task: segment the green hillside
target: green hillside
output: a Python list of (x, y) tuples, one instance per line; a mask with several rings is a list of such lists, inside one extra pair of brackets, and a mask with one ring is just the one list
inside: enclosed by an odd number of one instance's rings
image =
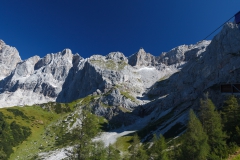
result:
[[(61, 103), (51, 102), (39, 105), (18, 107), (19, 106), (8, 108), (0, 108), (0, 159), (21, 160), (38, 159), (38, 153), (51, 151), (54, 150), (71, 145), (80, 144), (85, 141), (90, 141), (94, 137), (100, 132), (100, 128), (102, 128), (107, 121), (105, 118), (97, 116), (91, 113), (91, 108), (90, 110), (89, 104), (93, 101), (96, 96), (87, 96), (87, 97), (74, 101), (70, 103)], [(80, 126), (77, 127), (72, 125), (80, 125), (76, 122), (80, 120), (82, 123), (80, 124), (87, 123), (86, 127)], [(79, 138), (82, 131), (85, 139)]]

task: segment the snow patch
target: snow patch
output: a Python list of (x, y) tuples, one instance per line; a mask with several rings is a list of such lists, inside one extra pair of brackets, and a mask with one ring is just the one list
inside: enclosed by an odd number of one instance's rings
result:
[(152, 112), (151, 114), (143, 118), (138, 119), (134, 124), (128, 126), (124, 126), (115, 130), (114, 130), (110, 132), (102, 132), (101, 135), (98, 136), (93, 139), (93, 141), (103, 141), (104, 145), (107, 146), (116, 142), (117, 138), (136, 132), (136, 131), (141, 129), (145, 127), (150, 121), (152, 117), (155, 113), (156, 112)]
[(152, 70), (150, 71), (156, 70), (156, 68), (150, 67), (141, 67), (143, 68), (139, 68), (138, 71), (147, 70)]
[(63, 149), (58, 149), (54, 151), (39, 153), (39, 157), (43, 160), (61, 160), (70, 156), (68, 155), (72, 153), (70, 152), (74, 149), (73, 148), (71, 145), (70, 147), (62, 148)]
[(51, 98), (43, 95), (39, 95), (39, 94), (32, 91), (19, 89), (14, 92), (5, 92), (1, 94), (0, 95), (0, 108), (14, 106), (35, 105), (33, 104), (37, 104), (44, 103), (55, 101), (55, 98)]

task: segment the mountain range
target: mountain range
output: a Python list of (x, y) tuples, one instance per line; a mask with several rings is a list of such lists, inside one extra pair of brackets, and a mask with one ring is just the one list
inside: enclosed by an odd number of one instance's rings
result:
[(19, 53), (16, 48), (10, 46), (0, 39), (0, 65), (1, 69), (0, 78), (0, 108), (25, 105), (42, 104), (49, 102), (56, 102), (65, 103), (89, 96), (94, 97), (91, 102), (91, 107), (96, 115), (104, 117), (118, 126), (126, 126), (141, 123), (140, 127), (134, 128), (143, 130), (145, 140), (149, 139), (153, 132), (163, 134), (167, 137), (173, 135), (177, 135), (184, 131), (188, 116), (188, 110), (191, 108), (198, 110), (201, 97), (208, 92), (210, 97), (217, 106), (221, 106), (225, 95), (221, 93), (220, 88), (221, 84), (239, 83), (240, 75), (240, 32), (238, 26), (233, 23), (227, 23), (219, 33), (210, 41), (204, 40), (192, 45), (182, 45), (172, 49), (168, 52), (164, 52), (158, 56), (151, 55), (142, 48), (137, 52), (129, 57), (120, 52), (111, 52), (105, 56), (101, 55), (94, 55), (88, 58), (84, 58), (77, 54), (73, 54), (70, 49), (65, 49), (61, 52), (48, 54), (44, 57), (34, 56), (25, 60), (21, 60)]

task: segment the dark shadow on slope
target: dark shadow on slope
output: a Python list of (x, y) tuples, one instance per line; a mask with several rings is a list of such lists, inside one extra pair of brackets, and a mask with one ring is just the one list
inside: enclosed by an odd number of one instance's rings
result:
[[(135, 108), (132, 112), (121, 112), (117, 115), (116, 115), (111, 119), (110, 119), (108, 124), (105, 124), (105, 126), (103, 126), (104, 131), (109, 131), (114, 132), (121, 133), (125, 131), (137, 131), (137, 132), (141, 139), (145, 137), (149, 134), (151, 135), (146, 139), (147, 141), (151, 139), (155, 130), (157, 130), (160, 126), (165, 125), (165, 127), (167, 126), (165, 123), (168, 119), (174, 116), (175, 112), (174, 110), (158, 119), (158, 117), (150, 117), (150, 115), (155, 109), (160, 107), (159, 106), (158, 99), (156, 99), (144, 105), (140, 105)], [(166, 87), (166, 85), (170, 86), (170, 81), (171, 80), (167, 79), (165, 80), (160, 81), (162, 82), (156, 82), (152, 87), (153, 89), (161, 86)], [(178, 127), (182, 127), (180, 125), (176, 126), (174, 124), (173, 128), (174, 127), (170, 132), (171, 132), (174, 137), (183, 131)], [(148, 99), (150, 98), (148, 94), (141, 98), (144, 99)], [(164, 101), (164, 100), (168, 101), (169, 97), (165, 97), (161, 100)], [(171, 79), (172, 76), (178, 76), (178, 73), (174, 73), (170, 78)], [(164, 94), (169, 93), (169, 88), (166, 93), (164, 91)], [(155, 97), (158, 98), (158, 96), (156, 93)], [(175, 108), (178, 106), (174, 107)]]
[(8, 84), (11, 79), (12, 79), (13, 75), (13, 73), (10, 74), (10, 75), (1, 80), (0, 81), (0, 94), (6, 91), (12, 92), (16, 91), (17, 86), (16, 88), (16, 86), (11, 88), (10, 88)]
[[(172, 89), (171, 85), (172, 86), (175, 84), (171, 82), (171, 79), (174, 79), (179, 76), (178, 75), (179, 73), (177, 72), (173, 74), (169, 77), (169, 78), (160, 80), (154, 83), (151, 87), (147, 88), (147, 91), (145, 93), (144, 92), (142, 97), (137, 97), (137, 99), (142, 100), (150, 100), (152, 101), (162, 96), (164, 96), (174, 91)], [(156, 92), (154, 92), (154, 91), (159, 88), (163, 88), (160, 91)], [(166, 88), (170, 88), (171, 89), (166, 89)]]
[[(190, 108), (195, 107), (199, 105), (199, 99), (203, 94), (203, 90), (200, 89), (200, 92), (197, 92), (193, 95), (187, 95), (188, 97), (184, 96), (184, 89), (190, 88), (190, 90), (196, 91), (191, 85), (193, 85), (187, 81), (179, 79), (185, 76), (190, 76), (191, 72), (188, 71), (193, 67), (192, 64), (187, 64), (182, 68), (181, 73), (177, 72), (172, 75), (167, 79), (163, 79), (157, 82), (151, 87), (149, 89), (141, 99), (144, 100), (151, 99), (152, 101), (144, 105), (136, 107), (136, 109), (131, 113), (124, 113), (117, 115), (108, 122), (114, 124), (116, 121), (120, 123), (119, 125), (124, 124), (125, 126), (118, 129), (112, 130), (120, 133), (127, 130), (136, 130), (141, 139), (145, 138), (145, 141), (149, 141), (157, 130), (161, 129), (161, 130), (165, 129), (170, 125), (172, 126), (163, 133), (165, 137), (170, 138), (178, 135), (182, 133), (186, 128), (182, 122), (178, 122), (178, 120), (182, 115), (187, 113)], [(132, 125), (125, 125), (126, 122), (124, 116), (136, 117), (136, 119)], [(143, 123), (138, 125), (133, 125), (139, 121), (144, 120), (148, 116), (150, 116), (147, 121)], [(173, 108), (170, 112), (164, 115), (158, 116), (163, 112), (170, 108)], [(181, 83), (181, 89), (178, 83)], [(154, 113), (153, 116), (149, 114)]]
[(86, 97), (87, 95), (91, 94), (97, 90), (98, 89), (102, 91), (104, 90), (106, 82), (104, 81), (102, 77), (96, 70), (92, 65), (87, 62), (86, 62), (81, 70), (79, 70), (78, 71), (77, 66), (73, 66), (70, 70), (68, 75), (63, 85), (62, 90), (58, 95), (56, 101), (59, 102), (70, 102), (80, 98)]

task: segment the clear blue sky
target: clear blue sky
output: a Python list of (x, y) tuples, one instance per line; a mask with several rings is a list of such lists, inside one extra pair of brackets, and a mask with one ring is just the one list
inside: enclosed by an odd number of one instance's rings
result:
[(194, 44), (202, 39), (233, 15), (240, 10), (240, 0), (141, 0), (1, 0), (0, 7), (0, 38), (10, 45), (16, 47), (19, 51), (23, 60), (34, 55), (44, 56), (48, 53), (53, 53), (61, 51), (65, 48), (70, 48), (74, 53), (78, 53), (85, 58), (95, 54), (100, 54), (105, 55), (113, 51), (118, 51), (122, 52), (127, 56), (137, 52), (141, 46), (148, 52), (154, 55), (158, 55), (175, 47), (184, 44)]

